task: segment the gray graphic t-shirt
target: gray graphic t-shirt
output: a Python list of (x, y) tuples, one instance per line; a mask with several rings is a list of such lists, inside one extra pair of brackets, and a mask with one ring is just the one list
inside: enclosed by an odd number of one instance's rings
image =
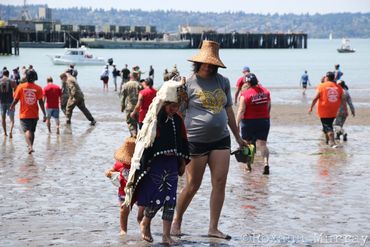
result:
[(186, 84), (187, 88), (187, 92), (189, 99), (189, 103), (185, 113), (185, 123), (188, 135), (188, 140), (191, 142), (196, 142), (203, 143), (214, 142), (223, 139), (229, 135), (228, 126), (227, 128), (228, 119), (225, 108), (232, 105), (232, 100), (230, 88), (230, 83), (228, 79), (219, 74), (209, 79), (204, 79), (194, 74), (188, 78)]

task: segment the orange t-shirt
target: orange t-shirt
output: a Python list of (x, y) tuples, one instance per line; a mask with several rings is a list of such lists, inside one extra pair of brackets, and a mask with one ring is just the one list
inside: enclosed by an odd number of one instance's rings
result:
[(16, 99), (20, 101), (20, 113), (19, 115), (20, 119), (25, 119), (29, 118), (33, 119), (38, 118), (38, 100), (42, 99), (43, 97), (43, 92), (41, 87), (33, 83), (29, 83), (27, 82), (21, 84), (17, 87), (15, 92), (14, 95), (14, 99)]
[(321, 118), (335, 118), (340, 107), (343, 93), (343, 90), (340, 86), (333, 82), (329, 81), (322, 83), (318, 86), (317, 90), (320, 94), (320, 97), (318, 103), (318, 116)]

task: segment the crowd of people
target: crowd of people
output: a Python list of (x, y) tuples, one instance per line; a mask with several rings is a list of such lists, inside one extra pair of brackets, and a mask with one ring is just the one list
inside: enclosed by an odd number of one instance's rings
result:
[[(168, 244), (175, 244), (174, 236), (181, 236), (184, 215), (201, 185), (207, 166), (210, 170), (212, 188), (210, 194), (210, 216), (207, 236), (229, 240), (231, 236), (219, 229), (219, 221), (225, 197), (225, 190), (230, 163), (231, 134), (241, 150), (247, 148), (252, 152), (259, 151), (263, 160), (263, 175), (270, 175), (269, 152), (267, 144), (270, 128), (271, 94), (260, 82), (247, 65), (242, 68), (242, 75), (236, 83), (236, 93), (232, 95), (230, 81), (219, 72), (219, 68), (226, 68), (219, 56), (219, 44), (212, 41), (203, 41), (202, 46), (197, 54), (189, 59), (193, 66), (192, 74), (187, 78), (181, 77), (176, 64), (170, 72), (165, 71), (163, 78), (164, 83), (158, 91), (154, 88), (154, 70), (151, 65), (146, 79), (141, 79), (142, 72), (139, 66), (134, 66), (130, 71), (127, 64), (119, 71), (114, 63), (112, 74), (115, 91), (119, 91), (121, 110), (124, 114), (130, 135), (115, 153), (115, 164), (104, 173), (118, 187), (118, 195), (120, 206), (120, 234), (126, 235), (130, 209), (135, 205), (139, 208), (137, 218), (143, 240), (152, 242), (151, 222), (158, 211), (162, 209), (163, 230), (162, 241)], [(20, 102), (20, 123), (25, 134), (29, 154), (34, 152), (33, 146), (40, 107), (49, 132), (51, 133), (51, 117), (56, 121), (56, 133), (60, 134), (59, 108), (66, 115), (66, 124), (70, 125), (73, 111), (76, 106), (80, 109), (93, 126), (97, 122), (85, 105), (84, 95), (77, 81), (78, 72), (73, 64), (60, 75), (61, 87), (53, 83), (53, 77), (47, 77), (47, 84), (43, 89), (34, 82), (38, 79), (35, 69), (31, 66), (20, 71), (16, 67), (11, 77), (7, 68), (2, 69), (0, 77), (0, 89), (2, 124), (5, 136), (7, 136), (6, 115), (11, 119), (9, 138), (13, 136), (15, 106)], [(309, 114), (318, 103), (318, 114), (321, 120), (327, 143), (332, 147), (336, 147), (335, 139), (347, 140), (347, 133), (343, 130), (343, 125), (348, 115), (348, 104), (354, 117), (355, 111), (348, 90), (347, 84), (341, 80), (342, 74), (338, 65), (334, 72), (328, 72), (317, 90), (309, 109)], [(100, 74), (104, 87), (107, 91), (110, 73), (108, 64)], [(300, 81), (305, 94), (307, 86), (311, 84), (306, 70)], [(178, 176), (186, 175), (186, 185), (177, 193)], [(238, 108), (234, 115), (233, 102)], [(120, 76), (121, 82), (119, 86), (117, 80)], [(249, 163), (247, 167), (250, 172), (251, 168)]]

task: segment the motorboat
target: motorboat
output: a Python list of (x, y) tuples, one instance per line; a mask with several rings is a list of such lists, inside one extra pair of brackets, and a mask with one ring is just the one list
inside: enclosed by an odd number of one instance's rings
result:
[(102, 65), (106, 64), (106, 63), (105, 59), (101, 57), (97, 57), (91, 54), (88, 49), (84, 46), (79, 47), (81, 48), (67, 48), (65, 49), (65, 53), (61, 55), (49, 55), (54, 65), (67, 65), (71, 64), (82, 65)]
[(351, 42), (347, 39), (342, 39), (342, 43), (341, 47), (336, 50), (340, 53), (354, 53), (355, 51), (355, 50), (351, 48), (350, 43)]

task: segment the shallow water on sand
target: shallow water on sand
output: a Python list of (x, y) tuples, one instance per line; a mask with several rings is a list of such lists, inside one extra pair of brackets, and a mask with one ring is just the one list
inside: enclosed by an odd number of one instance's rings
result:
[[(263, 176), (261, 159), (257, 157), (252, 173), (245, 172), (244, 167), (232, 157), (226, 192), (226, 198), (220, 221), (220, 229), (234, 237), (230, 241), (206, 238), (209, 215), (209, 197), (211, 188), (208, 168), (201, 188), (184, 216), (183, 231), (186, 235), (179, 239), (181, 246), (324, 246), (329, 244), (359, 246), (370, 232), (370, 203), (370, 171), (368, 167), (370, 145), (366, 137), (370, 130), (369, 126), (348, 126), (349, 141), (336, 149), (328, 148), (323, 142), (318, 119), (316, 125), (292, 124), (272, 125), (269, 139), (271, 170), (271, 176)], [(114, 164), (113, 153), (128, 135), (127, 127), (119, 110), (119, 100), (114, 92), (103, 93), (100, 89), (91, 89), (86, 91), (86, 105), (98, 122), (95, 127), (91, 127), (79, 110), (75, 110), (70, 128), (63, 124), (60, 136), (48, 135), (45, 124), (39, 121), (35, 142), (35, 153), (31, 155), (26, 154), (26, 145), (17, 119), (14, 139), (0, 138), (0, 246), (6, 246), (149, 246), (140, 240), (139, 230), (135, 217), (137, 211), (135, 207), (129, 219), (129, 234), (124, 237), (119, 237), (119, 212), (116, 195), (117, 190), (104, 175), (104, 171)], [(153, 222), (154, 245), (160, 245), (162, 226), (159, 212)], [(181, 178), (179, 188), (185, 183)], [(233, 140), (233, 150), (237, 146)], [(366, 246), (370, 246), (369, 238)]]

